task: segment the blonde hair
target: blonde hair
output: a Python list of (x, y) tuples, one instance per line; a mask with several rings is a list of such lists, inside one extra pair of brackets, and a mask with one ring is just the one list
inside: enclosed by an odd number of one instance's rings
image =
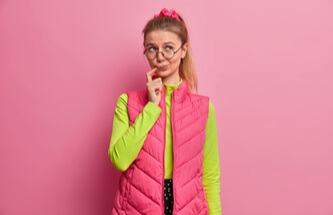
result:
[(144, 43), (146, 39), (146, 35), (150, 32), (157, 30), (164, 30), (172, 32), (178, 35), (181, 40), (182, 44), (188, 43), (188, 47), (187, 52), (185, 56), (181, 61), (179, 68), (179, 73), (180, 77), (188, 82), (190, 90), (193, 92), (198, 92), (198, 83), (192, 59), (192, 53), (191, 46), (189, 40), (189, 36), (187, 28), (183, 18), (177, 13), (177, 14), (180, 19), (180, 21), (174, 18), (166, 16), (159, 16), (151, 18), (146, 24), (142, 32), (144, 36)]

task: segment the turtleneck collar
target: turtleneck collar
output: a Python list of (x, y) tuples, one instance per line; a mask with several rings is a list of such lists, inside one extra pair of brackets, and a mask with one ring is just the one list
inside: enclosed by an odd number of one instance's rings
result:
[(164, 83), (162, 84), (166, 87), (166, 91), (169, 92), (173, 90), (177, 89), (182, 82), (182, 78), (180, 76), (180, 79), (177, 83), (173, 84), (168, 84)]
[[(163, 84), (162, 91), (161, 90), (162, 96), (163, 99), (165, 95), (175, 94), (174, 95), (174, 101), (179, 102), (180, 100), (180, 102), (184, 100), (186, 96), (186, 94), (191, 93), (190, 90), (189, 86), (186, 80), (185, 79), (181, 79), (178, 83), (174, 84)], [(174, 89), (175, 90), (170, 90), (170, 89)], [(147, 91), (147, 88), (146, 89)]]

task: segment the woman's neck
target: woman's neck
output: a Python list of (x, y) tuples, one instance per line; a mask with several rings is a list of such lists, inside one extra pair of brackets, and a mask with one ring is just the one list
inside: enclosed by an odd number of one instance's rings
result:
[(163, 84), (168, 85), (175, 85), (181, 81), (181, 78), (178, 73), (175, 73), (175, 75), (163, 78), (162, 80)]

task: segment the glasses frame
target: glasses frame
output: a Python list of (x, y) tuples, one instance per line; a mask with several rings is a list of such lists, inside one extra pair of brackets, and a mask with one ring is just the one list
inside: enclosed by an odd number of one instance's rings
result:
[[(152, 60), (156, 58), (156, 57), (159, 53), (159, 52), (162, 52), (162, 56), (166, 59), (169, 60), (173, 58), (178, 51), (182, 48), (183, 44), (181, 44), (179, 48), (177, 50), (173, 50), (172, 49), (173, 53), (172, 57), (168, 58), (165, 57), (162, 49), (161, 51), (158, 49), (158, 50), (155, 54), (155, 56), (154, 57), (150, 59), (146, 54), (146, 52), (148, 48), (145, 48), (143, 52), (143, 53), (148, 59)], [(151, 48), (150, 46), (149, 48)]]

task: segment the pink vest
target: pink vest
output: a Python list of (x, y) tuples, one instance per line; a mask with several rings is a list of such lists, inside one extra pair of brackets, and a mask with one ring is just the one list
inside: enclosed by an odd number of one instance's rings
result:
[[(172, 92), (171, 113), (171, 120), (173, 143), (173, 188), (174, 202), (173, 215), (208, 215), (208, 208), (202, 182), (203, 148), (205, 141), (205, 130), (209, 107), (209, 99), (207, 96), (191, 93), (189, 89), (187, 81), (183, 79), (180, 85)], [(143, 214), (150, 215), (164, 215), (164, 162), (166, 119), (165, 88), (162, 88), (162, 100), (159, 105), (162, 111), (158, 119), (150, 130), (146, 137), (144, 144), (139, 153), (135, 161), (131, 164), (127, 170), (122, 173), (119, 182), (119, 187), (116, 193), (112, 215), (139, 215)], [(138, 114), (140, 114), (145, 105), (148, 101), (148, 92), (146, 88), (145, 89), (127, 92), (128, 96), (128, 111), (131, 125), (133, 124)]]

